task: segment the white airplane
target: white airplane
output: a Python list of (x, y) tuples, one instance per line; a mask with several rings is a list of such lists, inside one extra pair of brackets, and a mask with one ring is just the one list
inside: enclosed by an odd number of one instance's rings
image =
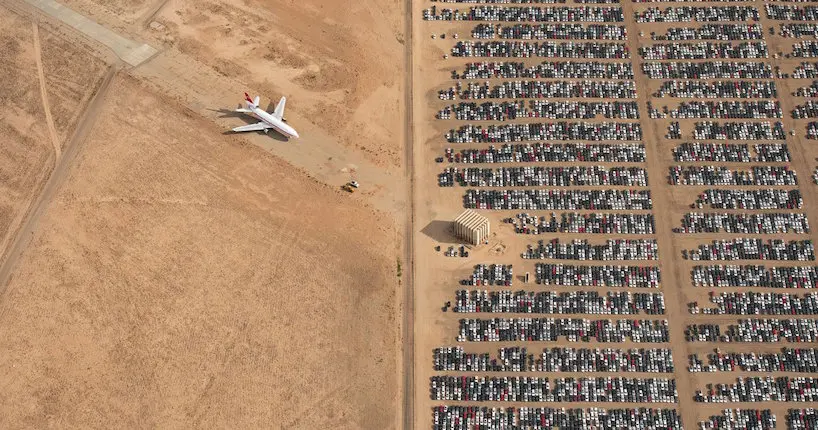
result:
[(238, 127), (231, 129), (235, 132), (262, 131), (265, 133), (272, 128), (288, 138), (291, 137), (299, 138), (299, 135), (295, 129), (285, 123), (284, 113), (286, 98), (282, 97), (272, 113), (266, 111), (259, 108), (260, 97), (256, 96), (254, 100), (250, 99), (249, 95), (245, 92), (245, 97), (247, 108), (237, 108), (236, 112), (251, 114), (261, 120), (257, 123)]

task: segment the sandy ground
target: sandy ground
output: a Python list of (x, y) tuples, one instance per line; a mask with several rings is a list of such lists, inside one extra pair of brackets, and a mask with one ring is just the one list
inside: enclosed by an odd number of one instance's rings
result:
[(0, 261), (5, 260), (6, 248), (15, 236), (34, 199), (52, 170), (81, 113), (98, 85), (105, 67), (103, 62), (88, 54), (83, 47), (76, 46), (65, 39), (47, 31), (40, 31), (39, 26), (4, 9), (0, 9), (0, 24), (3, 49), (0, 58), (3, 78), (0, 84), (0, 137), (4, 143), (0, 159), (0, 235)]
[[(347, 148), (360, 151), (372, 162), (384, 167), (400, 167), (402, 157), (402, 100), (404, 43), (402, 5), (399, 0), (380, 0), (364, 3), (280, 0), (250, 0), (239, 3), (222, 0), (193, 1), (189, 0), (131, 1), (68, 0), (67, 4), (115, 28), (120, 28), (153, 40), (158, 44), (199, 60), (222, 75), (245, 84), (244, 91), (259, 92), (266, 106), (267, 100), (287, 96), (289, 112), (296, 112), (329, 133)], [(240, 93), (233, 96), (240, 102)]]
[(48, 132), (40, 91), (32, 24), (0, 8), (0, 73), (3, 77), (0, 81), (0, 139), (3, 143), (0, 153), (0, 245), (0, 260), (2, 260), (7, 245), (28, 209), (29, 204), (53, 165), (54, 154)]
[(215, 127), (167, 107), (168, 101), (150, 92), (130, 77), (116, 78), (92, 135), (56, 199), (51, 203), (0, 304), (0, 366), (3, 370), (2, 426), (101, 426), (115, 422), (124, 427), (150, 426), (263, 427), (265, 423), (280, 423), (284, 429), (323, 426), (386, 428), (394, 422), (396, 393), (393, 372), (396, 357), (395, 266), (391, 241), (395, 227), (381, 215), (320, 184), (308, 180), (282, 162), (233, 138), (221, 137)]
[(43, 68), (50, 110), (61, 147), (64, 146), (85, 106), (97, 87), (107, 65), (101, 60), (88, 54), (82, 46), (78, 46), (65, 38), (48, 31), (40, 31)]
[[(403, 197), (401, 163), (403, 134), (399, 31), (389, 35), (396, 61), (369, 62), (389, 50), (370, 52), (383, 32), (402, 27), (399, 7), (394, 15), (373, 17), (366, 33), (340, 38), (363, 8), (305, 7), (298, 19), (276, 19), (258, 14), (257, 45), (279, 33), (289, 34), (285, 49), (293, 49), (317, 67), (292, 66), (284, 57), (238, 52), (236, 57), (216, 58), (213, 46), (186, 46), (208, 30), (184, 17), (198, 8), (212, 13), (213, 20), (238, 20), (234, 10), (212, 2), (206, 10), (179, 2), (66, 2), (118, 32), (163, 38), (165, 53), (141, 68), (123, 72), (100, 86), (102, 75), (116, 63), (111, 54), (12, 0), (17, 16), (0, 6), (1, 69), (9, 78), (0, 83), (0, 137), (8, 141), (0, 158), (4, 253), (14, 239), (6, 231), (28, 219), (26, 237), (15, 246), (22, 255), (0, 268), (12, 278), (0, 296), (0, 427), (160, 427), (395, 428), (399, 417), (400, 304), (399, 287)], [(226, 135), (224, 124), (241, 125), (239, 117), (222, 113), (243, 88), (257, 88), (265, 100), (287, 94), (289, 118), (306, 138), (290, 146), (268, 135)], [(295, 5), (245, 2), (244, 8), (293, 13)], [(260, 73), (229, 75), (222, 71), (234, 61), (258, 67)], [(354, 197), (340, 191), (338, 185), (355, 176), (365, 185)], [(169, 38), (143, 24), (166, 13)], [(334, 33), (322, 35), (310, 23), (316, 18)], [(286, 69), (302, 68), (313, 74), (299, 79)], [(43, 194), (37, 211), (23, 211)], [(50, 176), (55, 160), (61, 169)], [(37, 194), (47, 182), (49, 192)]]

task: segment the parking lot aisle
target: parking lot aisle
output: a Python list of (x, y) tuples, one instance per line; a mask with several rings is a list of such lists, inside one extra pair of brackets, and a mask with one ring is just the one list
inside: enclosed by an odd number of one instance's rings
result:
[(662, 276), (661, 290), (664, 294), (666, 303), (673, 304), (667, 307), (667, 316), (670, 334), (670, 346), (674, 360), (674, 376), (679, 394), (678, 409), (684, 428), (694, 428), (697, 421), (696, 406), (688, 393), (692, 393), (692, 384), (685, 366), (685, 360), (689, 353), (688, 346), (684, 338), (687, 316), (679, 303), (685, 302), (681, 289), (688, 277), (682, 266), (678, 262), (678, 256), (672, 233), (674, 225), (673, 213), (671, 209), (675, 206), (667, 179), (668, 164), (666, 155), (671, 149), (664, 141), (665, 127), (664, 123), (650, 118), (647, 103), (651, 94), (647, 77), (642, 71), (643, 58), (639, 55), (641, 29), (634, 17), (634, 11), (656, 6), (651, 3), (634, 3), (629, 0), (622, 0), (624, 22), (628, 32), (628, 46), (630, 50), (636, 85), (644, 142), (646, 149), (648, 175), (655, 216), (656, 230), (656, 239), (660, 250), (659, 265)]

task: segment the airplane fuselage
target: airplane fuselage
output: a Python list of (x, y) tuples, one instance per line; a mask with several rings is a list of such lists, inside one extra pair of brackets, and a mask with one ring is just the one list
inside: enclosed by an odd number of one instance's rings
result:
[(295, 129), (267, 112), (255, 106), (249, 106), (252, 112), (257, 118), (271, 126), (275, 130), (287, 137), (293, 137), (298, 138), (300, 137)]

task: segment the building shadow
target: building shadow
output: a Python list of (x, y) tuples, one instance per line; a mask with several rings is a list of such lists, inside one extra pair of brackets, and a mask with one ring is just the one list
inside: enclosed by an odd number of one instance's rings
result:
[(435, 241), (442, 244), (461, 244), (463, 241), (458, 240), (454, 233), (452, 221), (433, 220), (425, 227), (420, 232)]

